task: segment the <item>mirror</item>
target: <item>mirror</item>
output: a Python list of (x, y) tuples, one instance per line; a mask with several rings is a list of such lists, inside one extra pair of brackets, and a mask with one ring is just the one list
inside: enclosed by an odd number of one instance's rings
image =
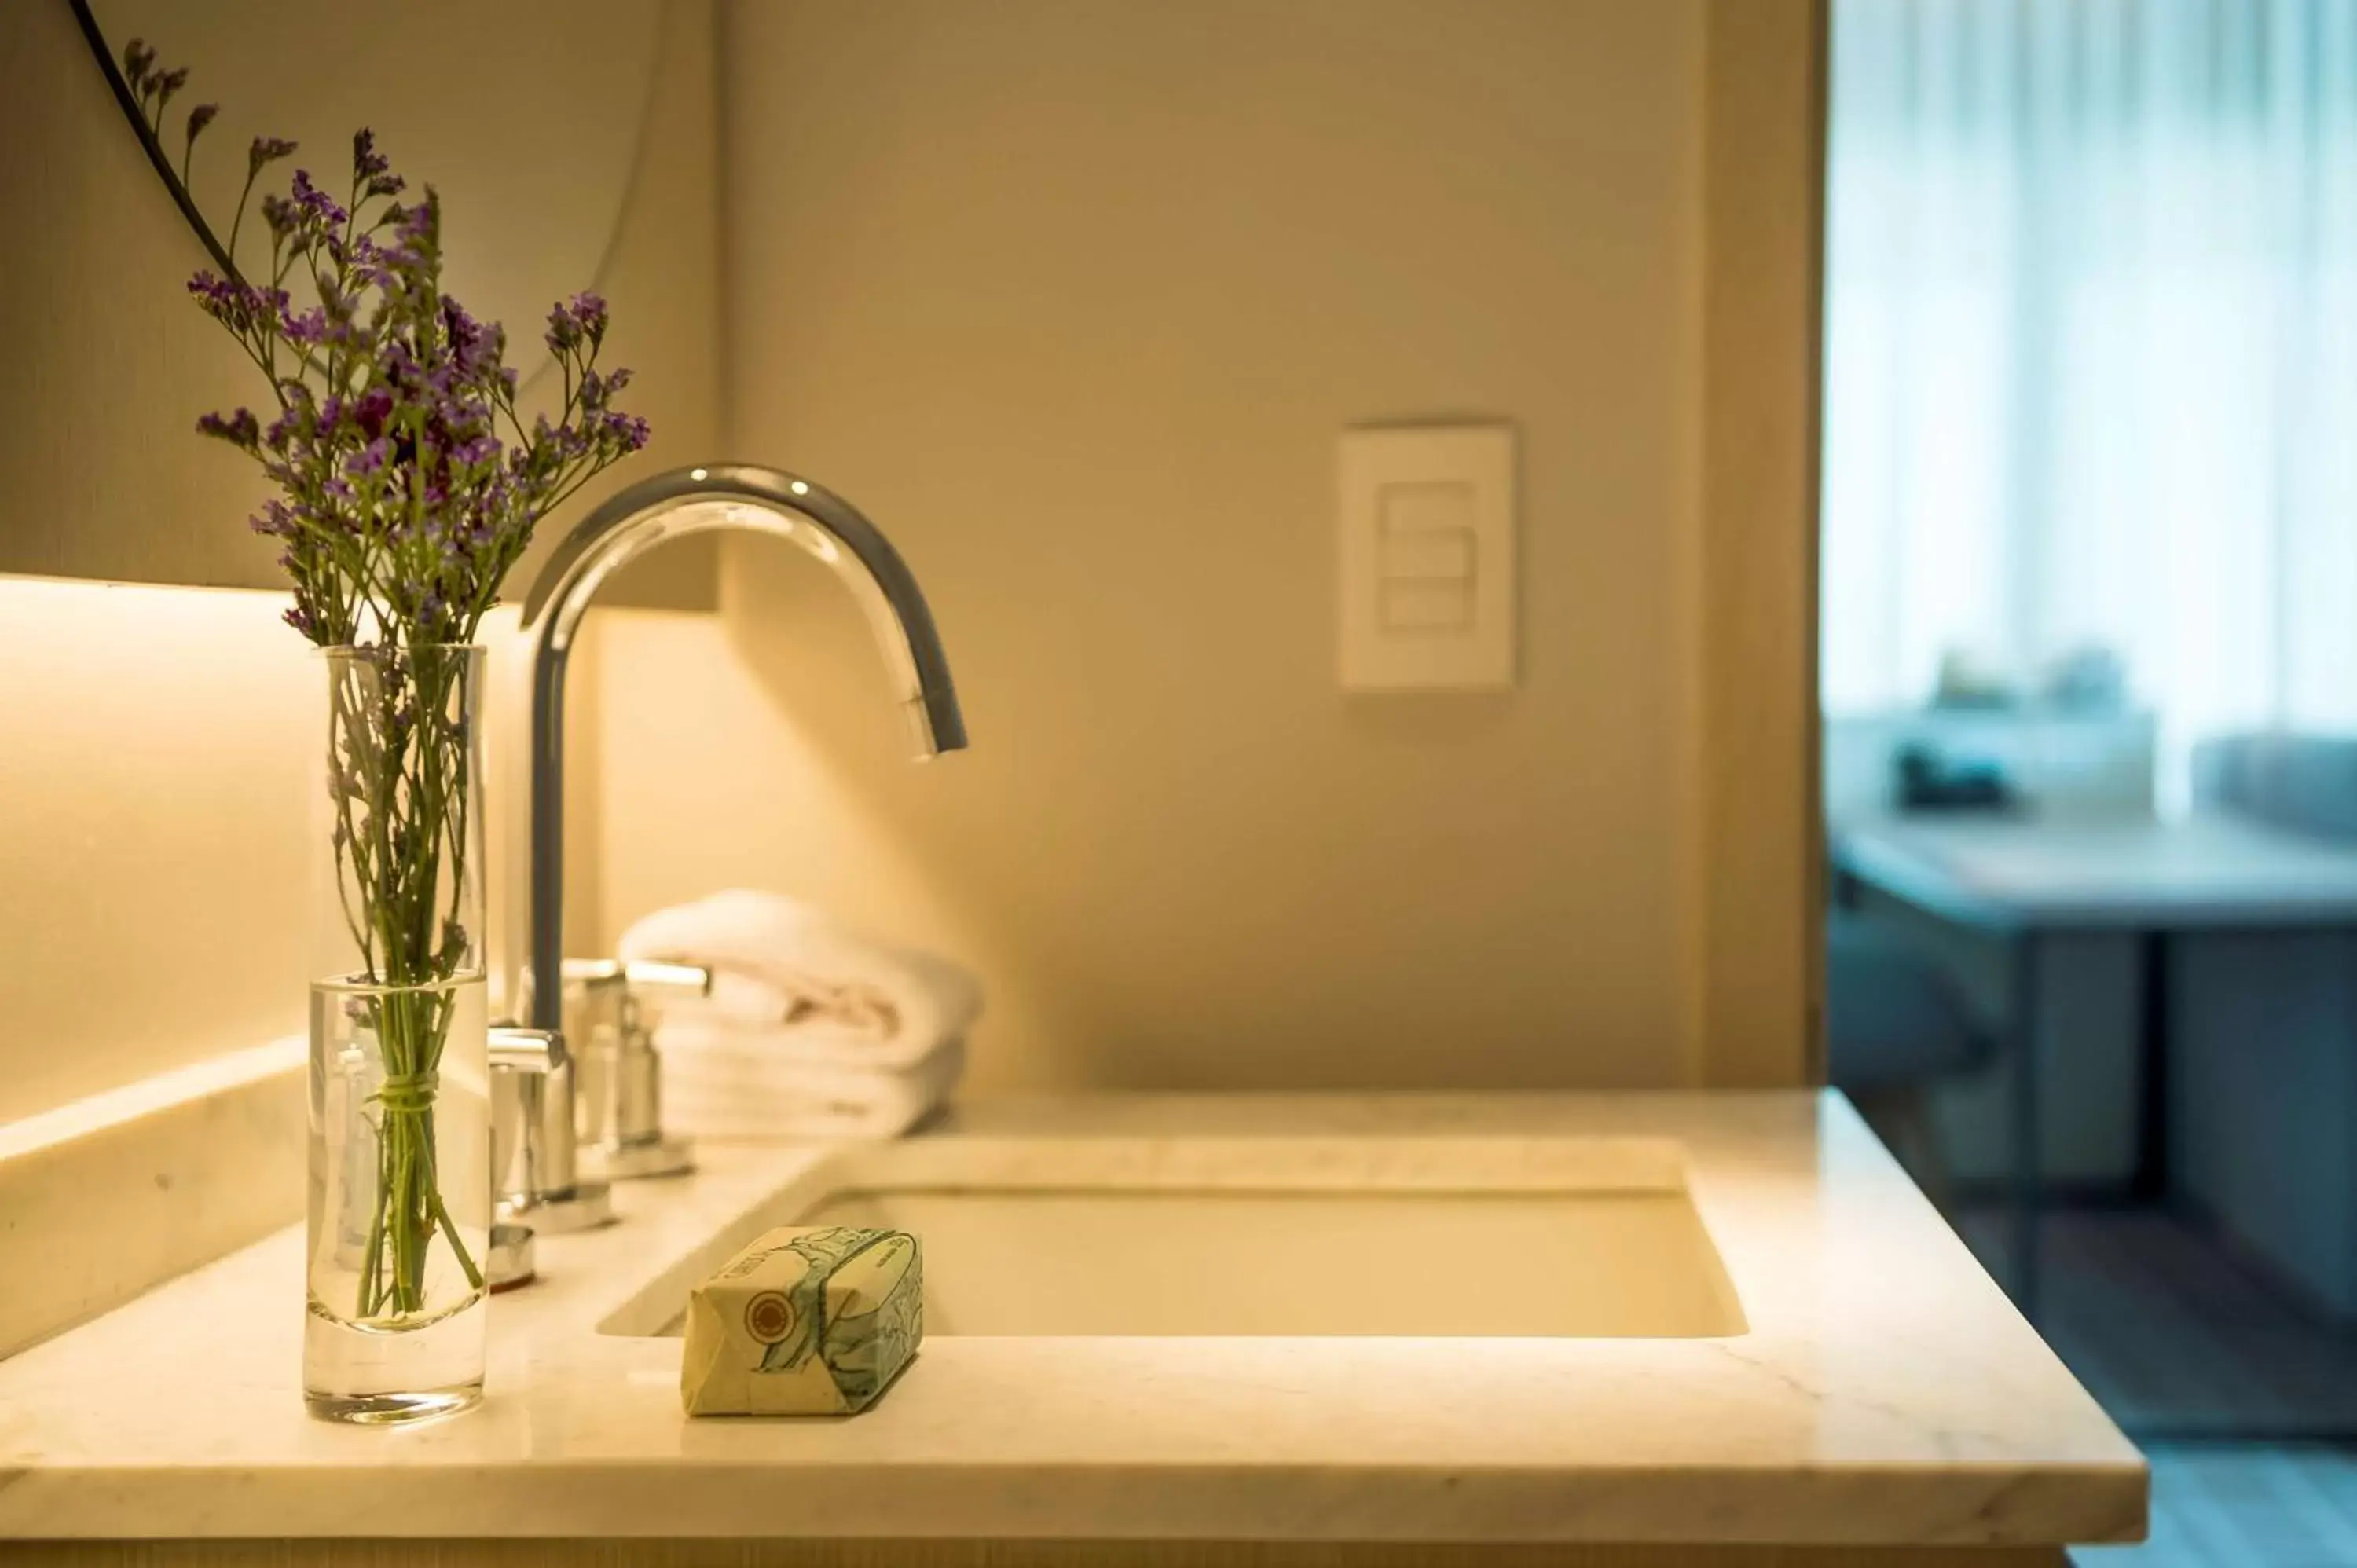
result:
[[(502, 321), (529, 410), (557, 396), (542, 338), (549, 306), (587, 287), (614, 300), (613, 362), (636, 371), (631, 401), (656, 426), (656, 465), (709, 456), (717, 435), (716, 16), (712, 0), (408, 0), (389, 8), (328, 0), (24, 0), (0, 4), (0, 205), (12, 219), (0, 242), (0, 332), (16, 372), (0, 391), (0, 575), (283, 590), (277, 544), (243, 526), (269, 487), (242, 455), (193, 435), (196, 416), (266, 396), (238, 346), (189, 302), (185, 284), (226, 239), (254, 135), (286, 136), (300, 151), (266, 170), (263, 188), (282, 191), (300, 166), (339, 198), (349, 184), (351, 134), (364, 124), (414, 190), (430, 182), (444, 196), (446, 286), (479, 317)], [(705, 545), (651, 559), (616, 592), (674, 608), (709, 606), (715, 558)], [(153, 133), (141, 124), (121, 60), (135, 38), (188, 76)], [(188, 112), (205, 102), (221, 105), (186, 164), (193, 198), (179, 181)], [(263, 264), (262, 224), (250, 213), (239, 246), (248, 268)]]
[[(414, 192), (431, 183), (443, 196), (447, 289), (479, 316), (508, 326), (511, 361), (527, 380), (544, 363), (539, 328), (552, 302), (597, 285), (628, 195), (651, 94), (662, 0), (406, 0), (396, 9), (297, 0), (74, 0), (85, 28), (165, 178), (216, 255), (226, 250), (254, 136), (285, 136), (299, 144), (296, 156), (264, 171), (263, 188), (280, 190), (298, 166), (340, 201), (348, 184), (352, 133), (365, 124)], [(122, 87), (124, 53), (137, 39), (155, 50), (158, 64), (189, 73), (151, 133)], [(267, 245), (258, 215), (250, 211), (239, 240), (240, 263), (253, 267)], [(180, 189), (188, 111), (217, 103), (218, 116), (196, 141)]]

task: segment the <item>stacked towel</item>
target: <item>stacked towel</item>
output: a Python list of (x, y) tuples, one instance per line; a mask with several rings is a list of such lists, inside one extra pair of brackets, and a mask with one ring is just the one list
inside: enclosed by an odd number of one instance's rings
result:
[(964, 1034), (981, 1010), (981, 987), (971, 973), (935, 955), (883, 944), (845, 930), (809, 908), (780, 895), (738, 889), (657, 912), (634, 924), (621, 938), (621, 958), (696, 963), (715, 973), (710, 996), (663, 1003), (652, 1026), (662, 1058), (664, 1121), (683, 1132), (714, 1139), (888, 1138), (905, 1131), (948, 1100), (963, 1069)]

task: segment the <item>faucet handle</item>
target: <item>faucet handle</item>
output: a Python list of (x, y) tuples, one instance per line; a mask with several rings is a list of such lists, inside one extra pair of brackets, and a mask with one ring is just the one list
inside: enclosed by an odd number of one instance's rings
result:
[[(566, 1060), (563, 1036), (556, 1032), (500, 1026), (489, 1031), (489, 1062), (492, 1077), (492, 1161), (496, 1186), (504, 1194), (509, 1168), (524, 1127), (518, 1078), (524, 1075), (542, 1077)], [(530, 1283), (536, 1277), (535, 1237), (532, 1227), (506, 1216), (507, 1207), (503, 1195), (491, 1228), (484, 1272), (492, 1292), (504, 1292)]]
[(544, 1074), (564, 1068), (569, 1059), (562, 1032), (500, 1024), (489, 1030), (490, 1065), (495, 1072)]
[(511, 1180), (511, 1171), (523, 1144), (533, 1136), (531, 1119), (524, 1114), (525, 1089), (522, 1079), (544, 1079), (548, 1074), (566, 1065), (568, 1058), (561, 1032), (497, 1025), (489, 1031), (489, 1059), (492, 1083), (491, 1154), (495, 1188), (502, 1210), (508, 1207), (510, 1192), (523, 1183)]
[(713, 986), (713, 971), (706, 966), (664, 961), (569, 958), (562, 961), (561, 977), (568, 998), (615, 985), (635, 993), (664, 993), (708, 997)]
[(490, 1030), (492, 1101), (492, 1156), (499, 1219), (550, 1233), (587, 1230), (613, 1219), (608, 1185), (577, 1179), (572, 1088), (576, 1062), (560, 1031), (501, 1025)]

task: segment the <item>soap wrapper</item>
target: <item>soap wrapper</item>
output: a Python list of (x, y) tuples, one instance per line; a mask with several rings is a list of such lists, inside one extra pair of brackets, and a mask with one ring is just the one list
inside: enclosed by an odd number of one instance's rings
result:
[(874, 1401), (915, 1355), (922, 1336), (922, 1270), (920, 1242), (906, 1231), (830, 1227), (773, 1230), (759, 1237), (690, 1294), (682, 1365), (682, 1398), (688, 1415), (838, 1415), (856, 1412)]

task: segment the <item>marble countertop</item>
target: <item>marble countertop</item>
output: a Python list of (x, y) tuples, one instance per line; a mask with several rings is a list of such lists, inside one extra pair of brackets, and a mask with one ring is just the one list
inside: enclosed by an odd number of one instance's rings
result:
[(1096, 1097), (976, 1104), (929, 1138), (1435, 1136), (1501, 1142), (1606, 1135), (1673, 1138), (1684, 1147), (1689, 1189), (1740, 1297), (1749, 1331), (1727, 1338), (930, 1338), (912, 1369), (871, 1412), (838, 1422), (687, 1421), (678, 1407), (678, 1340), (597, 1333), (647, 1283), (826, 1156), (806, 1146), (709, 1148), (695, 1176), (620, 1188), (622, 1225), (543, 1242), (542, 1282), (493, 1302), (489, 1396), (464, 1417), (403, 1432), (339, 1428), (308, 1419), (299, 1398), (300, 1229), (272, 1236), (0, 1365), (0, 1537), (728, 1536), (2018, 1544), (2136, 1540), (2143, 1532), (2145, 1466), (1837, 1096), (1787, 1093), (1544, 1096)]

